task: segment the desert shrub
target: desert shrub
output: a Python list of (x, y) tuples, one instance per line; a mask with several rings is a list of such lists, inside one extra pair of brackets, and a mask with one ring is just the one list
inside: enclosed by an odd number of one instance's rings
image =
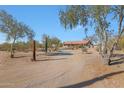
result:
[[(15, 50), (19, 51), (23, 51), (26, 52), (32, 50), (32, 41), (27, 41), (29, 42), (18, 42), (14, 45), (17, 45), (15, 46)], [(36, 49), (38, 49), (42, 47), (40, 43), (37, 41), (36, 42)]]
[(81, 48), (83, 53), (86, 52), (87, 52), (87, 47), (86, 46), (82, 46), (82, 48)]
[(120, 48), (124, 50), (124, 38), (123, 36), (120, 40), (119, 45)]
[(10, 46), (12, 46), (8, 43), (2, 43), (4, 44), (0, 44), (0, 51), (10, 51)]
[[(17, 41), (14, 46), (14, 48), (13, 46), (14, 50), (19, 51), (28, 52), (26, 51), (32, 50), (32, 41), (25, 42), (19, 41)], [(12, 45), (9, 43), (2, 43), (4, 44), (0, 44), (0, 51), (10, 51), (10, 47)], [(42, 47), (42, 45), (40, 43), (36, 41), (36, 48), (38, 49)]]
[(112, 47), (115, 41), (115, 38), (110, 38), (108, 41), (107, 48), (110, 50)]
[(18, 51), (26, 51), (28, 48), (28, 44), (24, 42), (17, 42), (15, 45), (14, 49)]
[(99, 46), (97, 46), (96, 49), (97, 52), (99, 52)]

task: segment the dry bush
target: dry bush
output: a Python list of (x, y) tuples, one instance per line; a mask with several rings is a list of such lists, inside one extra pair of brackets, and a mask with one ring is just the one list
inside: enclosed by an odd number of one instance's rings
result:
[(124, 37), (122, 37), (119, 43), (120, 48), (123, 50), (124, 50)]
[(81, 50), (82, 48), (82, 53), (87, 53), (87, 47), (83, 46), (82, 46)]
[(0, 51), (10, 51), (10, 46), (12, 46), (8, 43), (2, 43), (4, 44), (0, 44)]
[[(14, 50), (18, 51), (27, 52), (31, 50), (32, 50), (32, 42), (31, 41), (29, 42), (22, 42), (18, 41), (20, 42), (16, 42), (14, 48)], [(9, 43), (2, 43), (4, 44), (0, 44), (0, 51), (10, 51), (11, 44)], [(39, 50), (42, 46), (43, 45), (39, 44), (39, 42), (36, 42), (36, 48)]]

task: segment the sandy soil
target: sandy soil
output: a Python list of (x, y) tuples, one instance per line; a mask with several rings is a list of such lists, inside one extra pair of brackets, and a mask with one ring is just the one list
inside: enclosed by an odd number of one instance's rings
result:
[(116, 62), (109, 66), (103, 64), (99, 55), (94, 49), (89, 49), (89, 53), (87, 54), (82, 54), (81, 50), (66, 50), (61, 53), (53, 55), (50, 54), (46, 56), (41, 52), (37, 52), (37, 61), (33, 62), (31, 60), (31, 56), (32, 56), (31, 52), (27, 53), (19, 52), (15, 54), (15, 58), (11, 59), (8, 54), (7, 52), (0, 52), (0, 87), (22, 87), (22, 88), (26, 87), (30, 88), (35, 87), (47, 87), (45, 88), (52, 87), (70, 87), (74, 88), (87, 87), (124, 87), (124, 80), (123, 82), (124, 74), (124, 66), (123, 62)]

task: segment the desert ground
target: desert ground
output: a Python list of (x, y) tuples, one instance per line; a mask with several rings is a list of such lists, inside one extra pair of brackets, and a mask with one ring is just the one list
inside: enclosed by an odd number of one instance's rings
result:
[(121, 62), (117, 61), (113, 63), (109, 66), (104, 64), (101, 59), (98, 52), (93, 48), (90, 48), (87, 53), (82, 54), (81, 50), (62, 50), (57, 53), (45, 55), (43, 52), (37, 52), (37, 58), (36, 62), (31, 60), (32, 54), (32, 52), (28, 52), (26, 53), (22, 52), (18, 52), (15, 54), (15, 58), (11, 59), (8, 52), (6, 52), (0, 51), (0, 87), (19, 88), (68, 88), (75, 88), (88, 87), (92, 88), (105, 87), (105, 88), (110, 87), (124, 87), (124, 66), (123, 61)]

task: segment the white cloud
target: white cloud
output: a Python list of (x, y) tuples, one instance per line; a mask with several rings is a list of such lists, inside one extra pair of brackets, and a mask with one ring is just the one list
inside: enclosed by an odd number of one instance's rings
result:
[(6, 35), (1, 33), (0, 34), (0, 44), (3, 43), (7, 42), (6, 41)]

